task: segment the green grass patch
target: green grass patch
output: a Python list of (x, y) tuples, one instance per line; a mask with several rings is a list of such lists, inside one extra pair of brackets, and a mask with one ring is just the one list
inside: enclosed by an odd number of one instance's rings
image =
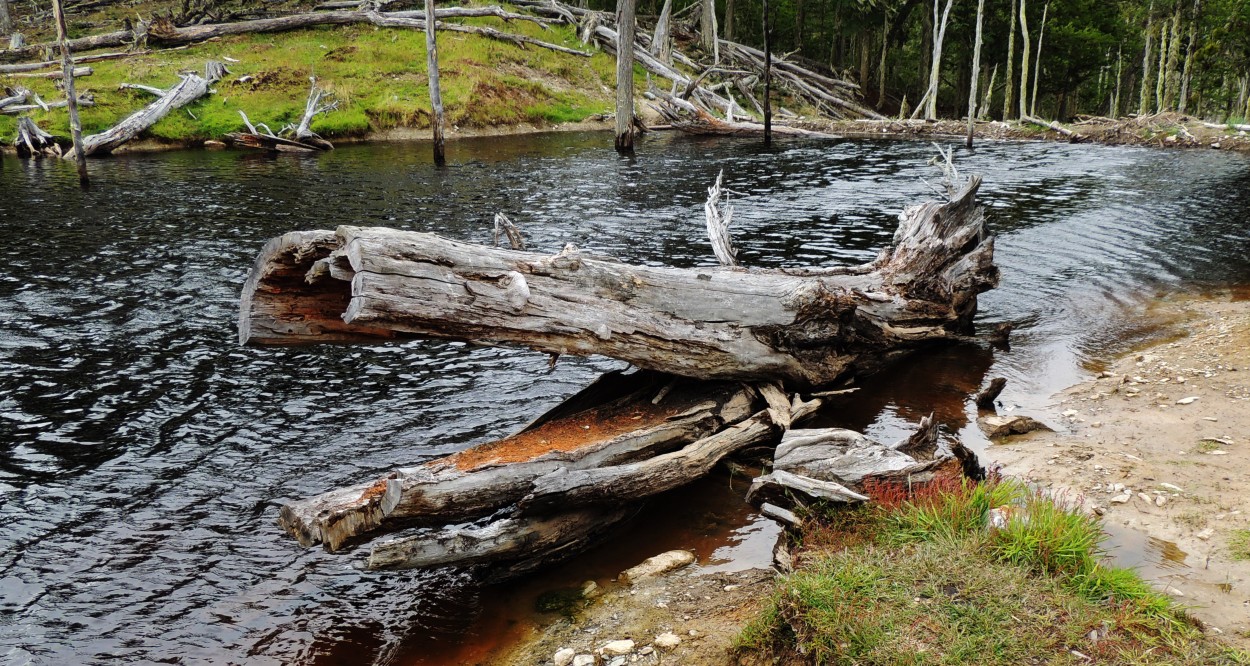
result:
[(1229, 549), (1232, 559), (1237, 560), (1250, 560), (1250, 530), (1246, 529), (1239, 529), (1233, 531), (1229, 539)]
[[(988, 482), (935, 490), (909, 500), (831, 514), (805, 530), (799, 570), (780, 580), (770, 601), (741, 634), (735, 649), (741, 658), (751, 655), (786, 663), (823, 664), (1081, 664), (1086, 663), (1147, 664), (1246, 664), (1250, 658), (1204, 635), (1183, 612), (1131, 571), (1105, 566), (1098, 554), (1103, 535), (1096, 520), (1065, 509), (1013, 482)], [(987, 529), (987, 513), (996, 507), (1008, 507), (1005, 527)]]
[[(245, 129), (239, 111), (277, 131), (301, 117), (311, 77), (335, 94), (339, 108), (314, 120), (312, 129), (328, 138), (359, 135), (398, 128), (427, 129), (431, 123), (424, 31), (356, 25), (232, 37), (179, 50), (92, 64), (94, 75), (77, 80), (78, 91), (93, 93), (96, 105), (80, 110), (85, 134), (101, 132), (153, 100), (149, 94), (117, 89), (120, 83), (136, 83), (165, 88), (177, 83), (179, 71), (202, 70), (205, 60), (232, 58), (231, 74), (214, 86), (215, 93), (166, 117), (148, 132), (148, 137), (162, 141), (192, 143)], [(523, 123), (546, 125), (579, 121), (613, 109), (614, 59), (600, 52), (588, 59), (537, 47), (522, 47), (481, 36), (444, 32), (439, 34), (440, 80), (449, 125), (474, 128)], [(535, 24), (487, 18), (463, 21), (585, 50), (571, 26), (544, 27)], [(0, 76), (0, 86), (26, 86), (50, 102), (65, 97), (51, 81)], [(55, 134), (68, 135), (68, 116), (64, 108), (30, 114), (42, 128)], [(16, 117), (0, 115), (0, 140), (9, 140), (15, 133)]]

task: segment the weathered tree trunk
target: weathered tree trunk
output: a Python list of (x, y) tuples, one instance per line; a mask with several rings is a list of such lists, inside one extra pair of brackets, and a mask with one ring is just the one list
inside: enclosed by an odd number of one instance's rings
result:
[(882, 7), (883, 18), (881, 52), (878, 67), (878, 91), (876, 107), (879, 111), (885, 109), (886, 91), (887, 63), (890, 30), (889, 11), (889, 7)]
[(763, 104), (764, 108), (764, 145), (769, 146), (772, 142), (771, 77), (772, 71), (771, 42), (771, 24), (769, 8), (769, 0), (762, 0), (762, 23), (764, 54), (763, 72), (764, 94)]
[(62, 68), (62, 74), (67, 96), (67, 105), (73, 146), (80, 186), (85, 189), (89, 187), (89, 181), (83, 148), (83, 141), (81, 124), (78, 112), (77, 99), (74, 83), (75, 74), (72, 56), (67, 43), (67, 30), (61, 0), (53, 0), (53, 12), (61, 54)]
[(1027, 5), (1026, 0), (1020, 0), (1019, 15), (1022, 44), (1022, 50), (1021, 73), (1019, 95), (1019, 112), (1018, 117), (1023, 120), (1028, 114), (1030, 58), (1030, 41), (1027, 22)]
[(616, 96), (615, 147), (618, 152), (624, 154), (632, 154), (634, 150), (633, 66), (636, 22), (635, 16), (636, 0), (618, 0), (618, 45), (616, 59)]
[(719, 64), (719, 44), (715, 6), (715, 0), (700, 0), (701, 4), (700, 23), (700, 44), (707, 53), (713, 56), (713, 64)]
[(1014, 109), (1013, 100), (1014, 86), (1015, 29), (1018, 18), (1018, 0), (1011, 0), (1011, 17), (1009, 23), (1010, 28), (1008, 45), (1006, 79), (1004, 93), (1003, 120), (1010, 120)]
[(997, 271), (992, 264), (993, 240), (985, 231), (982, 209), (973, 201), (980, 179), (974, 178), (948, 202), (909, 207), (901, 216), (894, 246), (870, 264), (853, 268), (759, 271), (712, 268), (679, 269), (632, 266), (588, 255), (570, 247), (554, 256), (493, 249), (451, 241), (430, 234), (342, 226), (335, 232), (297, 232), (272, 240), (262, 252), (244, 289), (240, 322), (241, 341), (253, 344), (292, 344), (333, 341), (371, 341), (420, 336), (520, 345), (551, 354), (605, 354), (641, 367), (696, 378), (779, 379), (810, 385), (827, 384), (912, 348), (958, 338), (970, 328), (978, 294), (996, 285)]
[(1030, 108), (1029, 115), (1036, 116), (1038, 88), (1041, 75), (1041, 60), (1044, 35), (1045, 28), (1048, 16), (1049, 2), (1047, 2), (1044, 7), (1043, 17), (1040, 25), (1037, 43), (1037, 52), (1035, 58), (1035, 62), (1031, 97), (1029, 107)]
[(1159, 56), (1157, 60), (1155, 86), (1155, 111), (1159, 113), (1167, 110), (1164, 96), (1168, 75), (1166, 67), (1169, 48), (1169, 20), (1164, 16), (1159, 29)]
[(939, 0), (934, 0), (934, 38), (932, 59), (927, 96), (927, 104), (925, 112), (926, 119), (937, 119), (937, 102), (940, 79), (941, 58), (946, 29), (954, 0), (947, 0), (944, 10), (941, 15), (940, 24), (938, 19)]
[(1187, 110), (1194, 63), (1198, 48), (1197, 41), (1197, 29), (1201, 14), (1201, 0), (1194, 0), (1192, 13), (1190, 20), (1189, 31), (1183, 72), (1181, 78), (1181, 84), (1177, 109), (1179, 113), (1185, 114)]
[(1164, 70), (1166, 74), (1163, 98), (1164, 105), (1161, 109), (1173, 110), (1177, 109), (1177, 97), (1180, 87), (1180, 55), (1182, 3), (1178, 2), (1173, 16), (1170, 36), (1168, 44), (1166, 65)]
[(672, 0), (664, 0), (664, 4), (658, 19), (652, 39), (651, 52), (659, 60), (665, 64), (671, 66), (672, 62), (671, 12)]
[(8, 4), (8, 0), (0, 0), (0, 38), (7, 38), (12, 31), (12, 21)]
[(1138, 114), (1145, 116), (1149, 111), (1150, 92), (1151, 84), (1151, 50), (1154, 31), (1153, 20), (1153, 0), (1148, 11), (1148, 19), (1145, 31), (1145, 42), (1143, 58), (1143, 67), (1142, 80)]
[(734, 22), (735, 0), (725, 0), (724, 11), (725, 19), (725, 23), (723, 31), (723, 39), (731, 41), (734, 39)]
[(445, 166), (444, 113), (439, 82), (439, 70), (436, 37), (436, 24), (434, 4), (434, 0), (425, 0), (425, 30), (427, 58), (428, 87), (432, 110), (432, 125), (433, 153), (435, 165)]
[(970, 80), (970, 88), (968, 108), (968, 120), (966, 145), (969, 149), (973, 147), (975, 121), (977, 117), (977, 110), (978, 106), (977, 91), (980, 73), (980, 59), (982, 43), (982, 32), (984, 9), (984, 0), (979, 0), (978, 4), (975, 33), (972, 68)]

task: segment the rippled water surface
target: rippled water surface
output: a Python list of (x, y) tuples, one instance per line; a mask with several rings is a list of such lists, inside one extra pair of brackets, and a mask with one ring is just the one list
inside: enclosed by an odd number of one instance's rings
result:
[[(274, 525), (279, 504), (508, 433), (618, 362), (563, 359), (552, 372), (540, 354), (423, 341), (391, 346), (252, 349), (235, 344), (238, 289), (264, 240), (287, 231), (345, 224), (388, 225), (485, 242), (496, 210), (508, 213), (538, 250), (555, 251), (568, 242), (634, 262), (685, 265), (713, 263), (700, 216), (706, 187), (723, 168), (735, 203), (734, 230), (744, 264), (762, 266), (856, 263), (870, 259), (891, 237), (899, 209), (928, 195), (929, 144), (868, 142), (785, 143), (769, 151), (749, 142), (657, 135), (644, 140), (636, 162), (617, 159), (605, 134), (565, 134), (461, 141), (450, 145), (451, 168), (434, 170), (424, 145), (351, 146), (321, 156), (272, 158), (250, 154), (185, 152), (93, 161), (93, 190), (81, 193), (67, 164), (0, 159), (0, 662), (101, 663), (122, 659), (179, 663), (450, 663), (469, 658), (459, 645), (514, 631), (513, 607), (492, 602), (456, 573), (362, 575), (344, 558), (299, 548)], [(1160, 151), (1047, 144), (989, 144), (957, 157), (962, 170), (981, 173), (1004, 282), (981, 300), (981, 321), (1017, 323), (1010, 353), (971, 345), (910, 359), (821, 417), (890, 439), (934, 408), (949, 428), (975, 438), (963, 400), (991, 374), (1010, 378), (1005, 400), (1029, 408), (1083, 376), (1083, 365), (1142, 336), (1141, 310), (1159, 292), (1250, 283), (1250, 160), (1213, 151)], [(740, 489), (714, 480), (669, 501), (688, 510), (689, 522), (642, 523), (628, 539), (641, 550), (698, 542), (713, 558), (764, 529), (736, 504)], [(602, 551), (569, 566), (580, 577), (618, 565)], [(725, 544), (710, 544), (704, 532), (723, 534), (737, 528)]]

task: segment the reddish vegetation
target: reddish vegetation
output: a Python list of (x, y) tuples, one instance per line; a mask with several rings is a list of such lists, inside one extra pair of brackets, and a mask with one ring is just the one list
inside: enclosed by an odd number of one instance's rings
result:
[(630, 432), (654, 426), (675, 415), (688, 406), (683, 404), (653, 405), (648, 401), (630, 403), (623, 406), (593, 408), (568, 417), (556, 419), (531, 430), (503, 439), (482, 444), (427, 464), (432, 465), (452, 464), (464, 472), (488, 465), (514, 463), (533, 459), (548, 453), (573, 451), (586, 445), (610, 440)]

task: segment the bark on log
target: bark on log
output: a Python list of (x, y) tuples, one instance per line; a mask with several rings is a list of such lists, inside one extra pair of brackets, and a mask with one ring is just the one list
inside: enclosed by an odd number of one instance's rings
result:
[(398, 469), (373, 482), (334, 491), (283, 506), (279, 523), (304, 546), (320, 543), (331, 552), (370, 532), (413, 524), (445, 523), (476, 519), (512, 505), (534, 492), (536, 481), (559, 470), (578, 470), (625, 465), (672, 451), (746, 419), (754, 410), (751, 396), (743, 386), (726, 383), (694, 382), (654, 406), (651, 399), (670, 378), (646, 372), (628, 376), (610, 375), (516, 435), (411, 468)]
[(519, 507), (525, 514), (542, 513), (556, 509), (595, 504), (611, 504), (646, 498), (684, 485), (707, 474), (724, 457), (751, 446), (773, 441), (779, 432), (787, 428), (790, 420), (799, 420), (810, 416), (821, 404), (820, 400), (802, 402), (796, 395), (793, 406), (786, 410), (785, 420), (779, 419), (769, 410), (759, 411), (746, 420), (688, 445), (680, 450), (624, 465), (578, 470), (563, 468), (537, 479), (530, 494), (521, 500)]
[(550, 564), (554, 559), (582, 549), (633, 512), (629, 507), (583, 508), (548, 516), (500, 519), (483, 525), (459, 526), (420, 530), (413, 534), (378, 541), (372, 545), (363, 565), (368, 570), (418, 568), (451, 565), (466, 566), (512, 560), (505, 576), (495, 572), (491, 579), (496, 580), (514, 575), (540, 564)]
[(1070, 143), (1079, 143), (1087, 140), (1087, 137), (1071, 130), (1063, 127), (1055, 122), (1045, 120), (1022, 114), (1021, 120), (1027, 122), (1045, 127), (1062, 135), (1068, 138)]
[(982, 208), (973, 201), (980, 182), (975, 176), (951, 201), (910, 207), (902, 213), (894, 244), (868, 265), (850, 268), (750, 271), (722, 267), (685, 269), (632, 266), (580, 252), (571, 246), (554, 256), (480, 247), (421, 233), (341, 226), (337, 232), (295, 232), (269, 242), (257, 261), (241, 295), (240, 340), (251, 345), (383, 340), (398, 337), (425, 336), (525, 346), (551, 354), (605, 354), (644, 368), (704, 379), (779, 379), (812, 385), (824, 385), (924, 345), (959, 339), (970, 329), (978, 294), (996, 285), (992, 238), (985, 230)]

